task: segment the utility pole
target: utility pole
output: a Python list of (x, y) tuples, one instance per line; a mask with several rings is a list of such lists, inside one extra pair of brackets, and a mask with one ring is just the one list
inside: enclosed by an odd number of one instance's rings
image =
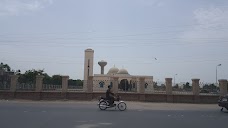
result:
[(218, 85), (217, 80), (217, 67), (222, 65), (220, 64), (219, 63), (216, 67), (216, 87)]

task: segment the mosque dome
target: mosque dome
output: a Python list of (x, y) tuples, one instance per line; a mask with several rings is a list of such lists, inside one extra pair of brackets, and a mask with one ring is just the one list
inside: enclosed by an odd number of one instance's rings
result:
[(120, 69), (117, 73), (118, 74), (129, 74), (127, 70), (123, 68), (124, 69)]
[(110, 68), (107, 74), (115, 74), (120, 70), (114, 66), (115, 67)]

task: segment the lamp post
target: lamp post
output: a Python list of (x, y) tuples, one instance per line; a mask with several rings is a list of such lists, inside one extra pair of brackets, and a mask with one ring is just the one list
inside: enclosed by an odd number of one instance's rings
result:
[(220, 64), (219, 63), (216, 67), (216, 87), (217, 85), (217, 67), (222, 65)]
[(178, 74), (175, 74), (174, 77), (174, 87), (175, 85), (175, 76)]

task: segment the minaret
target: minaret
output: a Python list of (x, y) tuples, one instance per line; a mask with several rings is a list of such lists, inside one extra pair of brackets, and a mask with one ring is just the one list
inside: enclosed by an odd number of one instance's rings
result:
[(94, 54), (94, 50), (90, 49), (86, 49), (85, 51), (84, 66), (84, 80), (88, 80), (88, 76), (93, 76), (93, 64)]

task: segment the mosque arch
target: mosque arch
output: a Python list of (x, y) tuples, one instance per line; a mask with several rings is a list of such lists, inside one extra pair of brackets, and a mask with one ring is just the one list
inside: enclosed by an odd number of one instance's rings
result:
[[(137, 86), (136, 87), (136, 83), (131, 80), (126, 79), (122, 79), (119, 84), (118, 89), (122, 91), (135, 91)], [(132, 87), (135, 86), (134, 88)]]

